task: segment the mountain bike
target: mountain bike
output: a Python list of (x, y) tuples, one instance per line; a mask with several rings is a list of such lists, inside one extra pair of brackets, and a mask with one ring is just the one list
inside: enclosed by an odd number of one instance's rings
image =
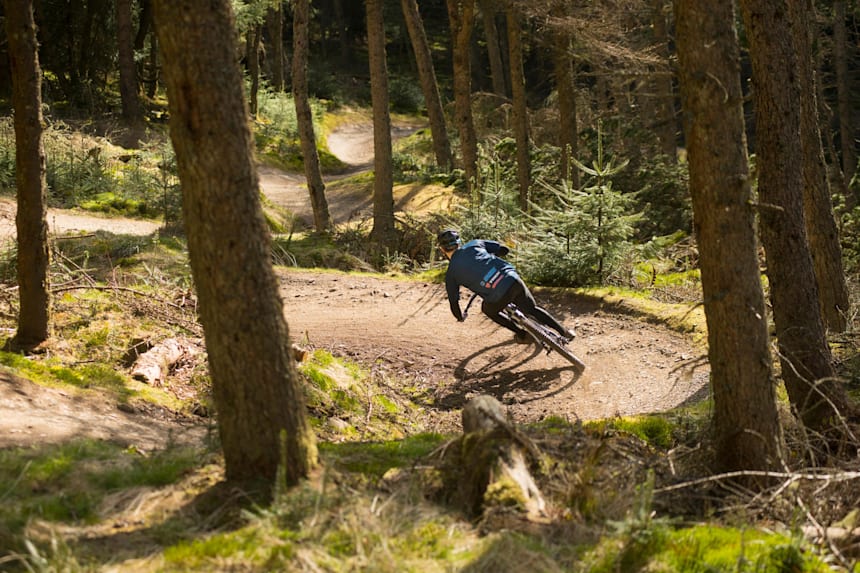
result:
[[(525, 314), (511, 302), (501, 313), (511, 320), (515, 325), (529, 334), (539, 346), (546, 350), (547, 354), (554, 350), (572, 364), (577, 372), (580, 373), (585, 370), (586, 366), (584, 362), (576, 356), (568, 346), (569, 340), (554, 330), (540, 323), (533, 318)], [(464, 320), (469, 308), (478, 295), (473, 293), (463, 313)]]

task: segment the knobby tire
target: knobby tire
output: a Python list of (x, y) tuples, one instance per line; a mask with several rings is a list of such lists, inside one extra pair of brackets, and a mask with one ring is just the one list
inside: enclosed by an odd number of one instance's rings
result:
[(543, 326), (538, 324), (529, 317), (519, 311), (522, 317), (516, 317), (514, 313), (510, 313), (509, 317), (527, 331), (535, 340), (539, 344), (545, 347), (548, 346), (566, 359), (574, 366), (578, 373), (582, 373), (586, 367), (585, 363), (576, 356), (566, 345), (559, 341), (559, 335), (547, 331)]

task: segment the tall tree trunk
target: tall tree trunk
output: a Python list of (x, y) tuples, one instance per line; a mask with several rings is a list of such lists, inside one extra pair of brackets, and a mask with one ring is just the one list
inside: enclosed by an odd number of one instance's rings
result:
[(507, 34), (509, 50), (510, 73), (513, 99), (513, 123), (517, 152), (517, 177), (519, 192), (519, 207), (524, 213), (529, 210), (530, 167), (529, 146), (529, 128), (525, 81), (523, 66), (523, 54), (521, 38), (521, 31), (518, 19), (518, 15), (513, 8), (507, 8), (506, 13)]
[(855, 145), (851, 82), (849, 70), (849, 43), (847, 38), (845, 0), (834, 0), (833, 6), (834, 54), (835, 65), (840, 139), (842, 155), (842, 167), (845, 179), (849, 182), (853, 178), (857, 167), (857, 155)]
[(366, 0), (366, 13), (373, 116), (374, 149), (373, 228), (371, 234), (373, 240), (381, 246), (392, 249), (396, 247), (396, 233), (394, 215), (392, 157), (391, 123), (389, 109), (388, 82), (383, 15), (383, 0)]
[(656, 53), (665, 65), (654, 72), (652, 83), (655, 101), (655, 126), (662, 154), (672, 163), (677, 163), (677, 124), (675, 116), (675, 106), (672, 82), (673, 74), (671, 70), (669, 47), (669, 36), (666, 21), (666, 0), (652, 0), (652, 22), (653, 36)]
[(798, 0), (789, 3), (793, 25), (795, 48), (800, 86), (801, 120), (801, 138), (803, 158), (803, 202), (806, 219), (806, 226), (819, 292), (821, 313), (827, 327), (836, 332), (843, 332), (847, 326), (846, 318), (849, 307), (849, 295), (843, 267), (839, 232), (834, 215), (822, 144), (818, 111), (817, 88), (814, 76), (812, 51), (814, 32), (811, 15), (813, 8), (809, 0)]
[(334, 18), (334, 23), (337, 30), (341, 62), (344, 67), (349, 67), (352, 57), (352, 52), (349, 39), (347, 32), (346, 20), (343, 8), (343, 0), (333, 0)]
[(308, 100), (307, 65), (309, 48), (308, 43), (309, 12), (310, 14), (309, 0), (293, 0), (293, 59), (292, 63), (293, 91), (304, 167), (314, 218), (314, 226), (317, 232), (326, 232), (334, 228), (325, 193), (325, 184), (322, 176), (314, 129), (312, 111)]
[(134, 58), (132, 11), (132, 0), (116, 0), (116, 12), (119, 79), (123, 118), (130, 128), (131, 132), (126, 145), (133, 148), (138, 146), (142, 135), (140, 131), (142, 127), (142, 110), (139, 97), (137, 70)]
[(146, 38), (152, 30), (152, 0), (140, 0), (140, 10), (138, 28), (134, 40), (134, 51), (142, 51), (145, 46), (145, 42)]
[(284, 91), (285, 87), (285, 74), (286, 60), (284, 50), (284, 43), (283, 28), (284, 24), (283, 9), (283, 2), (279, 2), (268, 10), (266, 19), (269, 41), (269, 48), (267, 52), (268, 57), (270, 81), (273, 89), (278, 92)]
[(271, 244), (262, 209), (241, 72), (233, 51), (238, 39), (229, 0), (155, 0), (156, 27), (164, 57), (164, 70), (170, 114), (170, 134), (176, 154), (183, 195), (183, 208), (191, 267), (199, 300), (199, 315), (204, 329), (227, 480), (242, 483), (265, 480), (269, 489), (282, 469), (289, 485), (305, 477), (316, 461), (315, 439), (306, 418), (304, 394), (289, 348), (289, 334), (271, 260)]
[(437, 165), (442, 168), (450, 170), (453, 164), (453, 159), (444, 114), (430, 50), (416, 0), (401, 0), (401, 6), (415, 56), (420, 81), (425, 101)]
[(150, 34), (149, 57), (149, 65), (150, 75), (147, 79), (147, 95), (150, 99), (154, 98), (157, 92), (160, 78), (160, 68), (158, 54), (158, 45), (157, 34)]
[(458, 128), (463, 168), (467, 194), (471, 197), (473, 188), (477, 183), (477, 138), (471, 105), (471, 78), (470, 47), (474, 18), (474, 0), (446, 0), (453, 43), (453, 84), (456, 124)]
[(506, 98), (508, 94), (506, 76), (503, 61), (499, 35), (496, 24), (496, 18), (497, 10), (493, 0), (478, 0), (478, 4), (483, 17), (485, 37), (486, 39), (493, 91), (497, 95)]
[(47, 236), (45, 162), (45, 156), (42, 138), (41, 85), (41, 71), (39, 63), (32, 1), (6, 0), (4, 4), (6, 34), (13, 81), (12, 103), (14, 110), (14, 127), (16, 146), (16, 170), (17, 204), (16, 226), (18, 250), (17, 255), (17, 273), (19, 301), (20, 305), (17, 332), (9, 344), (11, 349), (31, 349), (48, 338), (49, 332), (50, 302), (48, 269), (50, 260)]
[(552, 55), (556, 87), (558, 95), (559, 123), (559, 129), (558, 144), (561, 150), (561, 172), (562, 178), (570, 182), (574, 189), (579, 188), (579, 169), (571, 169), (571, 157), (577, 158), (578, 152), (578, 125), (576, 103), (576, 90), (574, 82), (574, 70), (571, 52), (572, 43), (570, 35), (565, 31), (556, 31), (554, 35)]
[(145, 92), (150, 99), (155, 95), (157, 83), (157, 61), (156, 36), (152, 29), (152, 0), (141, 0), (140, 5), (139, 23), (134, 42), (134, 51), (143, 51), (146, 46), (146, 41), (148, 37), (150, 41), (150, 47), (148, 59), (140, 62), (136, 67), (138, 81), (146, 88)]
[(708, 327), (709, 356), (713, 393), (716, 460), (719, 471), (748, 470), (769, 470), (778, 467), (782, 441), (771, 364), (764, 297), (759, 276), (757, 251), (743, 116), (739, 52), (733, 2), (706, 4), (698, 0), (675, 0), (680, 85), (690, 172), (690, 184), (699, 250), (705, 313)]
[(258, 95), (260, 79), (260, 53), (262, 30), (261, 25), (256, 25), (247, 31), (246, 55), (247, 59), (248, 71), (250, 78), (249, 111), (252, 118), (256, 118), (258, 111)]
[(807, 236), (803, 208), (803, 158), (800, 140), (800, 88), (787, 4), (778, 0), (741, 0), (743, 19), (749, 40), (753, 79), (753, 100), (756, 116), (756, 146), (761, 235), (767, 258), (767, 273), (770, 287), (782, 375), (791, 402), (804, 424), (813, 429), (824, 432), (838, 431), (838, 416), (847, 410), (847, 400), (843, 388), (837, 383), (819, 305), (819, 298)]

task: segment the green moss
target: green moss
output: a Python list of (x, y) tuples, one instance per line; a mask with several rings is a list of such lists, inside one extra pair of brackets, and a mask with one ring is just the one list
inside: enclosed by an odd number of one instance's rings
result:
[(386, 397), (381, 395), (378, 395), (373, 398), (374, 403), (380, 406), (387, 412), (390, 414), (396, 414), (399, 410), (398, 406), (392, 401)]
[(608, 573), (616, 571), (640, 571), (698, 573), (729, 571), (740, 573), (780, 573), (788, 571), (800, 573), (823, 573), (830, 570), (823, 561), (804, 547), (801, 541), (778, 534), (749, 529), (739, 529), (710, 525), (697, 526), (675, 530), (655, 524), (652, 528), (629, 531), (626, 535), (605, 538), (584, 556), (580, 570), (592, 573)]
[(246, 528), (233, 532), (217, 534), (209, 537), (188, 542), (183, 542), (166, 549), (163, 556), (168, 571), (209, 570), (213, 562), (254, 562), (262, 543), (256, 528)]
[(321, 391), (326, 393), (333, 389), (336, 385), (331, 376), (325, 373), (317, 366), (313, 364), (309, 364), (302, 367), (301, 371), (315, 387)]
[(671, 532), (663, 553), (655, 556), (654, 562), (662, 562), (672, 571), (683, 571), (691, 573), (706, 573), (712, 571), (730, 571), (764, 573), (781, 573), (786, 571), (810, 573), (830, 571), (829, 567), (809, 551), (804, 549), (800, 541), (782, 535), (753, 530), (708, 526), (699, 526)]
[(538, 431), (550, 434), (565, 434), (577, 426), (562, 417), (551, 415), (535, 423), (529, 424), (529, 427), (533, 428)]
[(439, 446), (445, 440), (440, 434), (424, 433), (402, 439), (379, 442), (371, 442), (323, 443), (319, 444), (321, 456), (327, 461), (346, 471), (361, 473), (375, 479), (381, 478), (390, 468), (407, 467)]
[(656, 448), (665, 449), (671, 448), (674, 444), (672, 423), (662, 416), (649, 416), (621, 417), (590, 422), (585, 425), (586, 428), (601, 431), (613, 429), (629, 433), (635, 435)]
[(527, 501), (525, 498), (521, 488), (512, 478), (505, 477), (496, 480), (490, 484), (485, 491), (483, 500), (485, 507), (511, 507), (524, 508)]

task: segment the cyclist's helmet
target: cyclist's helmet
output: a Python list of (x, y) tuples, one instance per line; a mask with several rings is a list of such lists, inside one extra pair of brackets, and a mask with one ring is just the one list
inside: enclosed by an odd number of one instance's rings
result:
[(458, 231), (451, 229), (447, 229), (437, 234), (437, 242), (440, 248), (446, 251), (456, 249), (460, 243), (460, 237)]

